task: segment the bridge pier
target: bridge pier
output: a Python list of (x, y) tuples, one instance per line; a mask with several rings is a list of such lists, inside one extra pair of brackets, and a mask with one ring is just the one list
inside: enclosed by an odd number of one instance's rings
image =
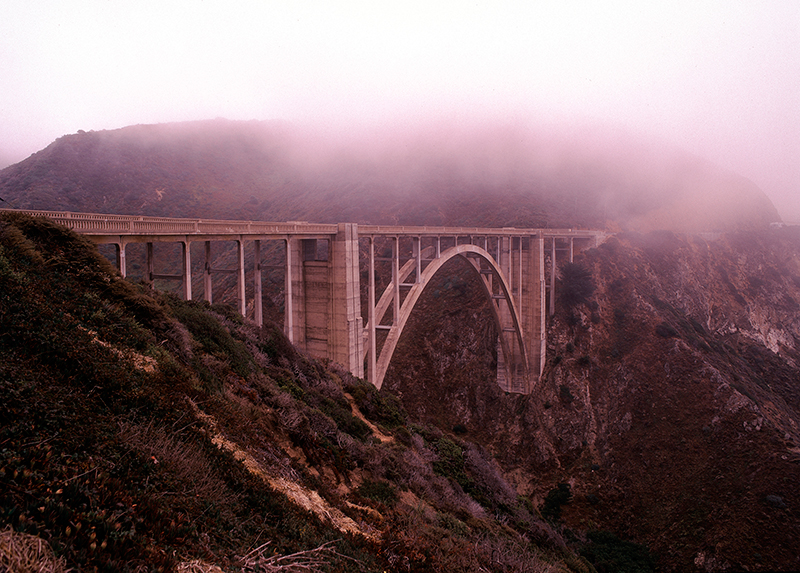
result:
[(211, 241), (204, 241), (204, 248), (205, 260), (203, 274), (204, 296), (204, 300), (210, 304), (213, 304), (213, 287), (211, 273), (212, 273), (211, 262), (212, 261), (211, 254)]
[(115, 249), (116, 266), (119, 271), (122, 278), (127, 278), (126, 250), (126, 246), (124, 242), (120, 240), (120, 242), (114, 243)]
[[(287, 264), (289, 280), (286, 295), (286, 326), (291, 341), (300, 348), (319, 358), (325, 358), (337, 362), (359, 377), (364, 376), (363, 355), (363, 320), (361, 315), (357, 224), (338, 224), (338, 232), (326, 239), (327, 249), (318, 244), (318, 239), (288, 239)], [(320, 251), (326, 251), (323, 258)]]
[(263, 304), (262, 279), (261, 240), (254, 240), (254, 320), (257, 326), (263, 326)]
[(240, 315), (246, 316), (245, 272), (244, 257), (244, 241), (240, 238), (236, 240), (237, 256), (237, 266), (236, 270), (237, 278), (237, 299)]
[(551, 240), (551, 256), (550, 279), (550, 288), (549, 313), (551, 317), (555, 315), (555, 290), (556, 268), (557, 264), (556, 257), (556, 240), (554, 236)]
[(368, 238), (369, 243), (368, 260), (368, 357), (367, 376), (369, 381), (374, 383), (377, 375), (377, 349), (376, 316), (375, 275), (375, 251), (374, 236)]
[(182, 287), (184, 300), (192, 300), (192, 284), (191, 261), (190, 241), (181, 241), (182, 260), (183, 264), (182, 275)]
[(506, 335), (506, 344), (511, 346), (510, 353), (501, 352), (502, 337), (498, 339), (497, 365), (497, 384), (506, 391), (525, 394), (529, 393), (543, 370), (546, 346), (545, 342), (544, 284), (544, 260), (543, 239), (538, 235), (499, 238), (497, 249), (501, 268), (505, 271), (508, 281), (512, 286), (512, 296), (519, 314), (521, 336), (517, 337), (506, 334), (515, 332), (512, 311), (507, 302), (501, 301), (500, 310), (501, 337)]
[(154, 247), (152, 242), (147, 242), (145, 250), (146, 266), (146, 273), (144, 278), (144, 282), (149, 285), (150, 288), (153, 288), (154, 284)]

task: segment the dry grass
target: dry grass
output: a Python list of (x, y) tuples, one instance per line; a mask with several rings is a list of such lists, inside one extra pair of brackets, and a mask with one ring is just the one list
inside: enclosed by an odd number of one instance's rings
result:
[(0, 532), (0, 573), (65, 573), (69, 572), (63, 559), (55, 557), (48, 543), (36, 536), (15, 532), (10, 527)]
[(199, 560), (194, 560), (180, 563), (176, 568), (176, 573), (225, 573), (222, 569), (215, 565), (209, 564)]
[(157, 465), (162, 465), (177, 478), (182, 485), (182, 491), (178, 492), (192, 498), (202, 499), (217, 504), (221, 508), (227, 508), (235, 503), (237, 496), (215, 472), (210, 469), (212, 465), (200, 446), (191, 440), (179, 438), (179, 431), (151, 422), (145, 425), (125, 422), (120, 423), (120, 438), (127, 446), (143, 455)]
[[(303, 551), (288, 555), (273, 555), (268, 557), (264, 555), (269, 548), (269, 542), (250, 552), (244, 559), (243, 573), (257, 572), (262, 573), (314, 573), (323, 571), (329, 564), (332, 557), (344, 557), (333, 549), (334, 542), (328, 542), (314, 549)], [(354, 564), (358, 564), (356, 560), (352, 560)]]
[[(251, 551), (243, 558), (242, 573), (317, 573), (326, 570), (333, 558), (348, 560), (358, 567), (360, 562), (340, 554), (334, 548), (335, 541), (331, 541), (316, 548), (287, 555), (268, 555), (270, 541)], [(222, 569), (215, 565), (209, 564), (201, 560), (193, 560), (180, 563), (176, 569), (177, 573), (225, 573)]]
[[(249, 452), (220, 433), (216, 420), (211, 416), (201, 411), (195, 403), (190, 400), (190, 404), (198, 418), (203, 421), (211, 435), (212, 442), (219, 448), (230, 453), (252, 474), (259, 477), (276, 490), (284, 494), (295, 504), (305, 510), (314, 513), (324, 522), (329, 522), (340, 531), (344, 533), (363, 536), (371, 540), (376, 539), (373, 533), (364, 530), (338, 509), (330, 505), (320, 496), (318, 492), (304, 487), (298, 483), (272, 474)], [(267, 568), (261, 571), (272, 571)], [(295, 571), (306, 571), (300, 568)]]

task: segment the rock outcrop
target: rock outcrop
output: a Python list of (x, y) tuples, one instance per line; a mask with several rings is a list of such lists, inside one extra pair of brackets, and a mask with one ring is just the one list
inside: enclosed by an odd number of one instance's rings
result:
[[(502, 395), (491, 379), (492, 348), (463, 327), (472, 323), (476, 332), (491, 332), (491, 319), (476, 288), (463, 287), (461, 293), (439, 286), (438, 296), (461, 296), (470, 310), (429, 319), (401, 342), (408, 363), (395, 363), (385, 384), (400, 395), (410, 412), (450, 427), (459, 426), (488, 446), (521, 491), (543, 498), (559, 482), (569, 483), (575, 498), (561, 511), (564, 523), (575, 530), (610, 529), (657, 552), (666, 571), (800, 569), (795, 541), (800, 533), (795, 513), (800, 505), (800, 274), (800, 232), (789, 228), (768, 232), (731, 234), (712, 241), (669, 233), (623, 234), (588, 252), (576, 263), (589, 270), (595, 291), (585, 302), (567, 307), (561, 299), (548, 331), (548, 361), (543, 378), (531, 396)], [(426, 376), (425, 359), (440, 365), (434, 376)], [(424, 303), (435, 309), (436, 289)]]

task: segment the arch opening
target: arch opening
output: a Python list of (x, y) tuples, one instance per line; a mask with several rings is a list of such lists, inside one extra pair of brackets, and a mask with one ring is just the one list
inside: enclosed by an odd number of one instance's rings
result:
[[(489, 304), (498, 334), (498, 353), (502, 353), (502, 362), (507, 370), (506, 375), (528, 380), (529, 367), (519, 311), (512, 295), (511, 286), (494, 257), (481, 247), (471, 244), (456, 245), (443, 251), (439, 257), (432, 259), (420, 273), (418, 281), (413, 284), (402, 299), (402, 304), (393, 300), (398, 296), (398, 286), (412, 271), (414, 261), (409, 261), (397, 272), (397, 276), (384, 292), (374, 314), (377, 327), (380, 322), (382, 314), (394, 301), (394, 308), (398, 309), (397, 316), (393, 316), (391, 325), (376, 360), (374, 372), (370, 372), (370, 380), (377, 388), (381, 387), (399, 340), (422, 294), (433, 278), (452, 258), (459, 257), (467, 261), (477, 277)], [(365, 330), (365, 337), (369, 337), (371, 324)]]

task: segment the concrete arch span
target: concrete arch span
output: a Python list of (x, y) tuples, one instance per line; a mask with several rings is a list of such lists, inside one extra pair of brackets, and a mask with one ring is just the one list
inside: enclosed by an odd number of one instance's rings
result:
[[(511, 286), (500, 266), (493, 256), (481, 247), (471, 244), (465, 244), (452, 247), (442, 252), (438, 258), (432, 259), (421, 273), (417, 282), (413, 284), (400, 305), (398, 316), (394, 317), (370, 378), (377, 388), (381, 387), (401, 335), (422, 293), (433, 277), (452, 259), (460, 257), (468, 261), (489, 300), (494, 320), (498, 330), (498, 352), (503, 354), (497, 365), (506, 369), (506, 377), (517, 378), (516, 384), (528, 385), (530, 369), (520, 314), (514, 299)], [(398, 292), (394, 283), (390, 283), (381, 297), (374, 316), (377, 326)], [(407, 262), (394, 279), (402, 283), (413, 272), (414, 260)], [(368, 324), (364, 336), (368, 337), (372, 325)]]

